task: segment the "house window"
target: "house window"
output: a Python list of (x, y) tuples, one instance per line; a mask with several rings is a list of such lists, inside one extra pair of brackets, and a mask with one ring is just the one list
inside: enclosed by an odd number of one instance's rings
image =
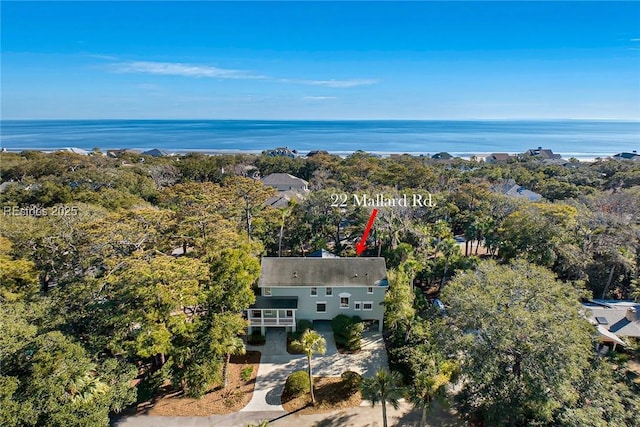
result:
[(293, 311), (291, 310), (286, 310), (285, 318), (286, 317), (288, 318), (293, 317)]
[(328, 296), (332, 296), (333, 294), (332, 289), (331, 287), (327, 287), (325, 291), (327, 297)]
[(363, 304), (359, 301), (355, 301), (357, 302), (354, 302), (354, 310), (361, 310), (361, 305)]
[(252, 310), (252, 316), (256, 318), (260, 318), (262, 315), (262, 311), (260, 310)]
[(270, 287), (267, 287), (263, 288), (263, 296), (272, 296), (272, 292)]
[(271, 310), (265, 310), (264, 312), (265, 316), (273, 316), (273, 311)]
[(373, 306), (373, 302), (363, 302), (363, 310), (366, 310), (371, 311)]
[(373, 287), (368, 287), (367, 290), (367, 294), (373, 294)]
[(316, 305), (316, 311), (319, 313), (325, 313), (326, 311), (326, 302), (318, 302)]
[(317, 287), (311, 287), (310, 291), (310, 295), (313, 296), (317, 296)]
[(340, 309), (349, 308), (350, 304), (349, 303), (349, 297), (340, 297)]

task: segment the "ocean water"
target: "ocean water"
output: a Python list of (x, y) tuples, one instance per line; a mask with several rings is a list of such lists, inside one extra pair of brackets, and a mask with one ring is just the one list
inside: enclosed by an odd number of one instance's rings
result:
[(235, 152), (257, 153), (277, 147), (288, 147), (304, 154), (312, 150), (326, 150), (332, 153), (344, 155), (360, 150), (382, 154), (403, 153), (427, 155), (445, 151), (458, 156), (466, 157), (496, 152), (518, 153), (540, 146), (551, 149), (567, 158), (589, 159), (608, 156), (624, 151), (640, 150), (640, 122), (580, 120), (546, 121), (484, 120), (462, 121), (380, 121), (274, 121), (252, 120), (36, 120), (24, 121), (2, 120), (0, 124), (0, 146), (10, 151), (36, 150), (49, 151), (70, 147), (88, 150), (98, 146), (101, 150), (127, 148), (143, 150), (158, 148), (181, 153), (194, 151), (208, 153)]

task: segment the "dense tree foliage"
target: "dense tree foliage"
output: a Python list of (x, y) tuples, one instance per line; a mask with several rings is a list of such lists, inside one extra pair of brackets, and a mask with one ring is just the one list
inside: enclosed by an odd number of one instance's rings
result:
[[(403, 155), (384, 158), (359, 151), (345, 158), (328, 154), (292, 158), (246, 155), (151, 157), (128, 153), (116, 159), (95, 155), (24, 153), (0, 153), (2, 227), (0, 231), (0, 308), (3, 335), (0, 339), (0, 425), (40, 425), (45, 418), (53, 425), (106, 425), (109, 415), (159, 392), (165, 384), (197, 397), (225, 381), (229, 356), (244, 351), (239, 338), (246, 325), (241, 313), (253, 302), (260, 256), (303, 256), (322, 248), (343, 256), (355, 256), (354, 242), (360, 237), (372, 206), (360, 206), (354, 197), (382, 195), (395, 198), (417, 194), (433, 201), (429, 206), (381, 206), (363, 256), (385, 256), (391, 286), (384, 304), (391, 368), (402, 373), (407, 397), (427, 413), (434, 399), (445, 397), (448, 382), (464, 381), (463, 409), (493, 424), (636, 425), (638, 400), (632, 386), (607, 360), (592, 357), (592, 341), (575, 308), (579, 298), (640, 298), (640, 165), (636, 162), (605, 160), (559, 166), (524, 158), (497, 164), (457, 159), (441, 160)], [(265, 202), (277, 193), (254, 178), (277, 172), (289, 173), (309, 181), (310, 194), (283, 207), (274, 209)], [(499, 186), (509, 180), (541, 194), (544, 199), (534, 202), (500, 193)], [(435, 309), (428, 301), (441, 292), (447, 312)], [(344, 195), (345, 205), (333, 203)]]

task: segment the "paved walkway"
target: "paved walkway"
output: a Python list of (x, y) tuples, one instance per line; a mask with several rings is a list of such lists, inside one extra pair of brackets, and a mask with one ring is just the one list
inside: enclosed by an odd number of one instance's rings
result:
[[(382, 417), (380, 404), (373, 407), (367, 405), (343, 410), (339, 410), (326, 413), (309, 415), (287, 414), (277, 415), (274, 411), (260, 412), (239, 412), (223, 416), (193, 417), (172, 417), (142, 416), (130, 417), (115, 424), (116, 426), (129, 427), (241, 427), (264, 420), (270, 420), (269, 427), (382, 427)], [(397, 411), (388, 405), (388, 426), (419, 427), (420, 412), (412, 410), (411, 404), (401, 403)], [(429, 413), (427, 420), (427, 427), (455, 427), (465, 425), (447, 412), (439, 408), (436, 408)]]
[[(326, 424), (323, 420), (342, 415), (346, 411), (315, 415), (289, 415), (281, 406), (281, 396), (286, 379), (293, 371), (307, 369), (307, 363), (305, 355), (291, 355), (286, 350), (286, 334), (283, 328), (268, 328), (265, 346), (247, 346), (247, 350), (261, 351), (261, 358), (251, 401), (239, 412), (227, 415), (214, 415), (206, 417), (167, 417), (140, 415), (119, 420), (113, 424), (118, 427), (165, 427), (182, 426), (189, 427), (212, 426), (228, 427), (237, 426), (243, 427), (250, 423), (265, 419), (275, 420), (272, 425), (287, 426), (292, 424), (295, 416), (295, 426), (328, 426), (332, 425), (353, 426), (378, 425), (377, 423), (365, 424), (341, 423), (349, 420), (334, 420), (339, 424)], [(326, 355), (312, 357), (313, 376), (338, 376), (346, 370), (356, 371), (365, 376), (372, 376), (378, 368), (387, 366), (386, 352), (380, 332), (366, 331), (363, 335), (363, 347), (361, 353), (350, 355), (338, 353), (332, 331), (329, 324), (319, 324), (316, 329), (325, 337), (327, 344)], [(352, 408), (353, 414), (348, 416), (361, 421), (361, 415), (371, 412), (371, 408), (363, 406), (359, 408)], [(309, 417), (311, 424), (306, 423), (305, 417)], [(314, 420), (323, 421), (319, 425)], [(377, 413), (381, 410), (375, 407)]]

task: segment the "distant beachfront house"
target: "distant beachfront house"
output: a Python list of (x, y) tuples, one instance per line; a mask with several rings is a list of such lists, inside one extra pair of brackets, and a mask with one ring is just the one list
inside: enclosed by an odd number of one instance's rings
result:
[(494, 185), (492, 188), (492, 191), (505, 195), (509, 197), (526, 199), (533, 202), (538, 201), (542, 199), (542, 195), (529, 190), (515, 183), (514, 179), (510, 179), (501, 184)]
[(554, 154), (551, 149), (543, 149), (541, 146), (536, 149), (530, 149), (524, 153), (524, 157), (539, 159), (543, 160), (546, 159), (560, 159), (562, 155), (558, 154)]
[(507, 153), (493, 153), (489, 155), (485, 158), (485, 162), (490, 163), (507, 162), (513, 159), (513, 157)]
[(140, 153), (144, 155), (155, 157), (161, 157), (170, 156), (171, 154), (165, 150), (156, 148)]
[(128, 149), (118, 149), (112, 150), (114, 149), (110, 150), (107, 150), (107, 157), (113, 158), (117, 158), (127, 154), (132, 155), (140, 155), (142, 151), (138, 150)]
[(638, 161), (640, 160), (640, 156), (635, 149), (631, 152), (625, 152), (619, 153), (613, 156), (613, 159), (620, 160), (633, 160)]
[(610, 300), (591, 300), (582, 304), (585, 316), (590, 322), (596, 326), (600, 335), (600, 341), (609, 343), (625, 345), (621, 338), (630, 337), (640, 339), (640, 303), (636, 303), (632, 301)]
[(304, 199), (309, 191), (308, 188), (308, 182), (302, 179), (286, 173), (275, 173), (267, 176), (262, 179), (262, 183), (266, 186), (272, 187), (278, 191), (277, 195), (270, 198), (266, 201), (266, 204), (276, 208), (285, 207), (293, 200), (300, 201)]
[(329, 153), (328, 151), (322, 150), (312, 150), (314, 151), (310, 151), (307, 155), (307, 157), (313, 157), (317, 155), (328, 155)]
[(262, 152), (267, 156), (272, 157), (285, 157), (294, 158), (298, 155), (297, 150), (292, 150), (287, 147), (280, 147), (273, 149)]
[(318, 320), (330, 320), (340, 314), (351, 316), (359, 316), (363, 321), (375, 321), (382, 332), (384, 308), (382, 304), (388, 285), (385, 258), (335, 258), (263, 257), (261, 265), (261, 275), (258, 284), (261, 294), (247, 311), (247, 317), (250, 323), (249, 333), (259, 327), (263, 336), (269, 327), (283, 327), (291, 331), (295, 331), (297, 321), (303, 319), (311, 321)]
[(58, 150), (58, 152), (67, 152), (75, 154), (88, 156), (91, 153), (88, 151), (80, 148), (74, 147), (69, 147), (62, 149)]
[(435, 160), (449, 160), (453, 159), (453, 157), (450, 153), (444, 152), (439, 152), (441, 153), (434, 154), (431, 158)]

